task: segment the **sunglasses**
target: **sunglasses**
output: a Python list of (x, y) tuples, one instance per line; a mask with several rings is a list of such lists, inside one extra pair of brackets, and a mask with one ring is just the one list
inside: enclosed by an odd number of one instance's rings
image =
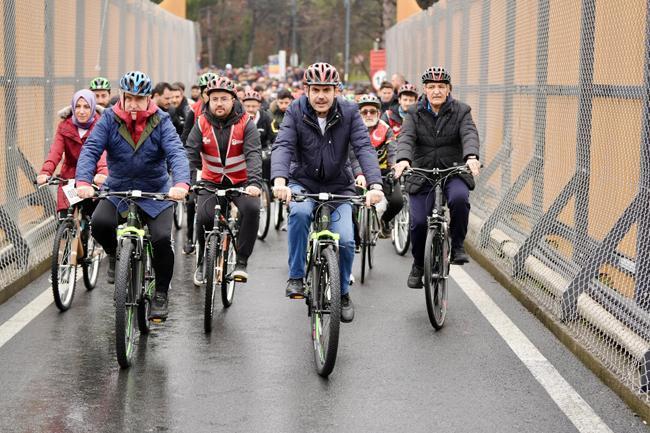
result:
[(360, 112), (362, 116), (371, 115), (376, 115), (378, 112), (379, 111), (375, 109), (371, 109), (369, 110), (361, 110)]

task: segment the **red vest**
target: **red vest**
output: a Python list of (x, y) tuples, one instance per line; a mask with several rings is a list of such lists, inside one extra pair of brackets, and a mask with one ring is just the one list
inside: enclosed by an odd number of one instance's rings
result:
[(392, 110), (387, 110), (388, 123), (390, 127), (393, 131), (394, 135), (397, 137), (401, 129), (401, 123), (396, 122), (392, 117)]
[(381, 120), (377, 124), (370, 133), (370, 139), (372, 146), (376, 149), (377, 153), (380, 169), (384, 169), (388, 168), (388, 163), (387, 159), (388, 157), (387, 138), (386, 136), (389, 129), (388, 124)]
[(231, 126), (224, 167), (221, 156), (219, 151), (219, 147), (213, 127), (203, 113), (198, 118), (198, 125), (203, 137), (203, 144), (201, 149), (202, 163), (203, 169), (201, 175), (202, 179), (218, 184), (222, 184), (224, 176), (229, 179), (232, 184), (236, 185), (247, 180), (246, 162), (244, 151), (244, 142), (246, 125), (250, 118), (249, 114), (244, 114), (237, 123)]
[(196, 123), (197, 122), (200, 115), (201, 115), (203, 107), (203, 102), (200, 98), (198, 101), (193, 104), (191, 108), (194, 113), (194, 117)]

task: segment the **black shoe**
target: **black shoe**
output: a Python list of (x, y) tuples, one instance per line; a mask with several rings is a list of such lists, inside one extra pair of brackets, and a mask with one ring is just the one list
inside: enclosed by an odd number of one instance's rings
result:
[(193, 284), (198, 287), (202, 285), (204, 282), (204, 274), (203, 263), (199, 262), (193, 276)]
[(163, 321), (167, 319), (168, 313), (168, 299), (167, 292), (156, 292), (152, 301), (149, 319), (154, 320), (159, 320)]
[(232, 278), (237, 282), (246, 283), (248, 278), (247, 267), (247, 259), (238, 257), (234, 270), (232, 273)]
[(387, 222), (382, 219), (380, 219), (380, 230), (379, 237), (383, 239), (388, 239), (391, 235), (392, 229), (390, 223), (391, 222)]
[(187, 240), (183, 247), (183, 253), (187, 255), (194, 253), (195, 249), (195, 247), (191, 240)]
[(107, 282), (110, 284), (114, 284), (115, 280), (115, 273), (116, 259), (114, 255), (110, 255), (108, 256), (109, 262), (109, 267), (107, 273)]
[(288, 280), (286, 290), (286, 296), (292, 299), (304, 299), (304, 287), (302, 278), (298, 278), (294, 279), (293, 278)]
[(353, 321), (354, 317), (354, 306), (349, 294), (341, 295), (341, 322), (345, 323), (349, 323)]
[(411, 271), (408, 277), (407, 284), (408, 287), (414, 289), (419, 289), (423, 287), (423, 276), (424, 272), (423, 267), (418, 266), (413, 263)]
[(457, 265), (462, 265), (469, 262), (469, 258), (465, 251), (463, 247), (453, 249), (451, 255), (451, 263)]

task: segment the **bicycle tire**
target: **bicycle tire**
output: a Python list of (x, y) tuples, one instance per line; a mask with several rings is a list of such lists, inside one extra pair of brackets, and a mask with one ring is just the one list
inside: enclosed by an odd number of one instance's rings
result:
[(444, 267), (446, 261), (444, 255), (449, 253), (448, 240), (445, 233), (440, 233), (434, 229), (429, 229), (425, 244), (424, 271), (424, 283), (427, 311), (431, 324), (436, 330), (440, 330), (444, 325), (447, 313), (448, 300), (447, 299), (447, 280)]
[(73, 243), (73, 230), (74, 228), (72, 220), (65, 220), (59, 226), (56, 233), (53, 245), (53, 250), (51, 260), (51, 268), (52, 290), (55, 303), (58, 309), (63, 312), (68, 310), (71, 306), (74, 295), (76, 283), (76, 266), (71, 265), (72, 255), (77, 253), (72, 251)]
[(368, 222), (369, 218), (369, 211), (364, 206), (359, 211), (361, 215), (359, 225), (359, 235), (361, 243), (361, 270), (360, 281), (362, 284), (365, 282), (366, 268), (368, 258), (369, 236), (369, 226)]
[(405, 255), (410, 245), (410, 221), (408, 196), (405, 193), (403, 206), (399, 213), (395, 216), (392, 234), (394, 248), (397, 254), (401, 256)]
[(275, 199), (273, 203), (274, 203), (275, 207), (273, 214), (274, 216), (274, 226), (275, 230), (280, 230), (282, 226), (282, 224), (284, 220), (285, 214), (284, 207), (283, 203), (279, 200)]
[(144, 293), (138, 301), (137, 315), (138, 323), (138, 327), (141, 334), (148, 334), (151, 330), (151, 323), (149, 318), (150, 314), (152, 300), (155, 294), (155, 275), (152, 263), (152, 257), (149, 248), (150, 248), (149, 244), (145, 248), (145, 260), (142, 264), (142, 270), (144, 274), (143, 282), (145, 286), (144, 289)]
[(84, 285), (89, 292), (96, 287), (96, 283), (98, 278), (101, 259), (101, 250), (92, 236), (89, 229), (87, 229), (88, 240), (85, 247), (85, 257), (82, 263), (82, 269)]
[(126, 239), (122, 243), (116, 266), (115, 293), (115, 333), (116, 353), (118, 364), (124, 369), (131, 366), (136, 344), (135, 345), (136, 330), (137, 326), (136, 322), (137, 308), (135, 305), (136, 299), (134, 287), (134, 271), (132, 254), (134, 246), (130, 240)]
[(271, 202), (272, 204), (272, 198), (270, 190), (268, 185), (265, 181), (261, 187), (260, 202), (260, 211), (259, 224), (257, 234), (258, 240), (264, 240), (268, 234), (270, 223), (272, 210)]
[(235, 245), (231, 236), (226, 233), (222, 246), (222, 253), (221, 251), (223, 271), (221, 282), (221, 296), (224, 307), (227, 308), (231, 306), (234, 300), (236, 282), (230, 275), (235, 267), (237, 258)]
[(378, 240), (379, 234), (379, 225), (378, 218), (375, 208), (367, 210), (368, 216), (368, 223), (369, 225), (368, 230), (369, 236), (368, 255), (367, 260), (369, 269), (372, 269), (374, 264), (374, 252), (376, 244)]
[[(333, 370), (336, 361), (339, 339), (341, 304), (340, 281), (338, 257), (331, 245), (321, 251), (320, 264), (312, 270), (314, 281), (311, 299), (313, 306), (311, 310), (311, 330), (316, 368), (319, 375), (327, 378)], [(328, 334), (325, 342), (323, 336), (324, 329)], [(329, 316), (325, 325), (324, 316)], [(328, 307), (330, 312), (326, 313)]]
[(205, 287), (204, 316), (204, 331), (207, 333), (211, 332), (214, 312), (215, 294), (218, 285), (223, 277), (223, 271), (220, 266), (221, 254), (219, 238), (216, 236), (211, 236), (205, 241), (208, 242), (203, 260), (205, 272), (204, 271)]
[(184, 203), (180, 202), (174, 202), (173, 207), (174, 205), (174, 225), (177, 230), (181, 229), (184, 215)]

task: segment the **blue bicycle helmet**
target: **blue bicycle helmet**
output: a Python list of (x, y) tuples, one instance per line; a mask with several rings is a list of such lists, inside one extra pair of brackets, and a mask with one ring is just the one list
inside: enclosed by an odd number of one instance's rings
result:
[(150, 78), (145, 73), (138, 71), (130, 71), (123, 75), (120, 81), (120, 86), (121, 90), (132, 95), (145, 96), (150, 96), (152, 92), (152, 87)]

